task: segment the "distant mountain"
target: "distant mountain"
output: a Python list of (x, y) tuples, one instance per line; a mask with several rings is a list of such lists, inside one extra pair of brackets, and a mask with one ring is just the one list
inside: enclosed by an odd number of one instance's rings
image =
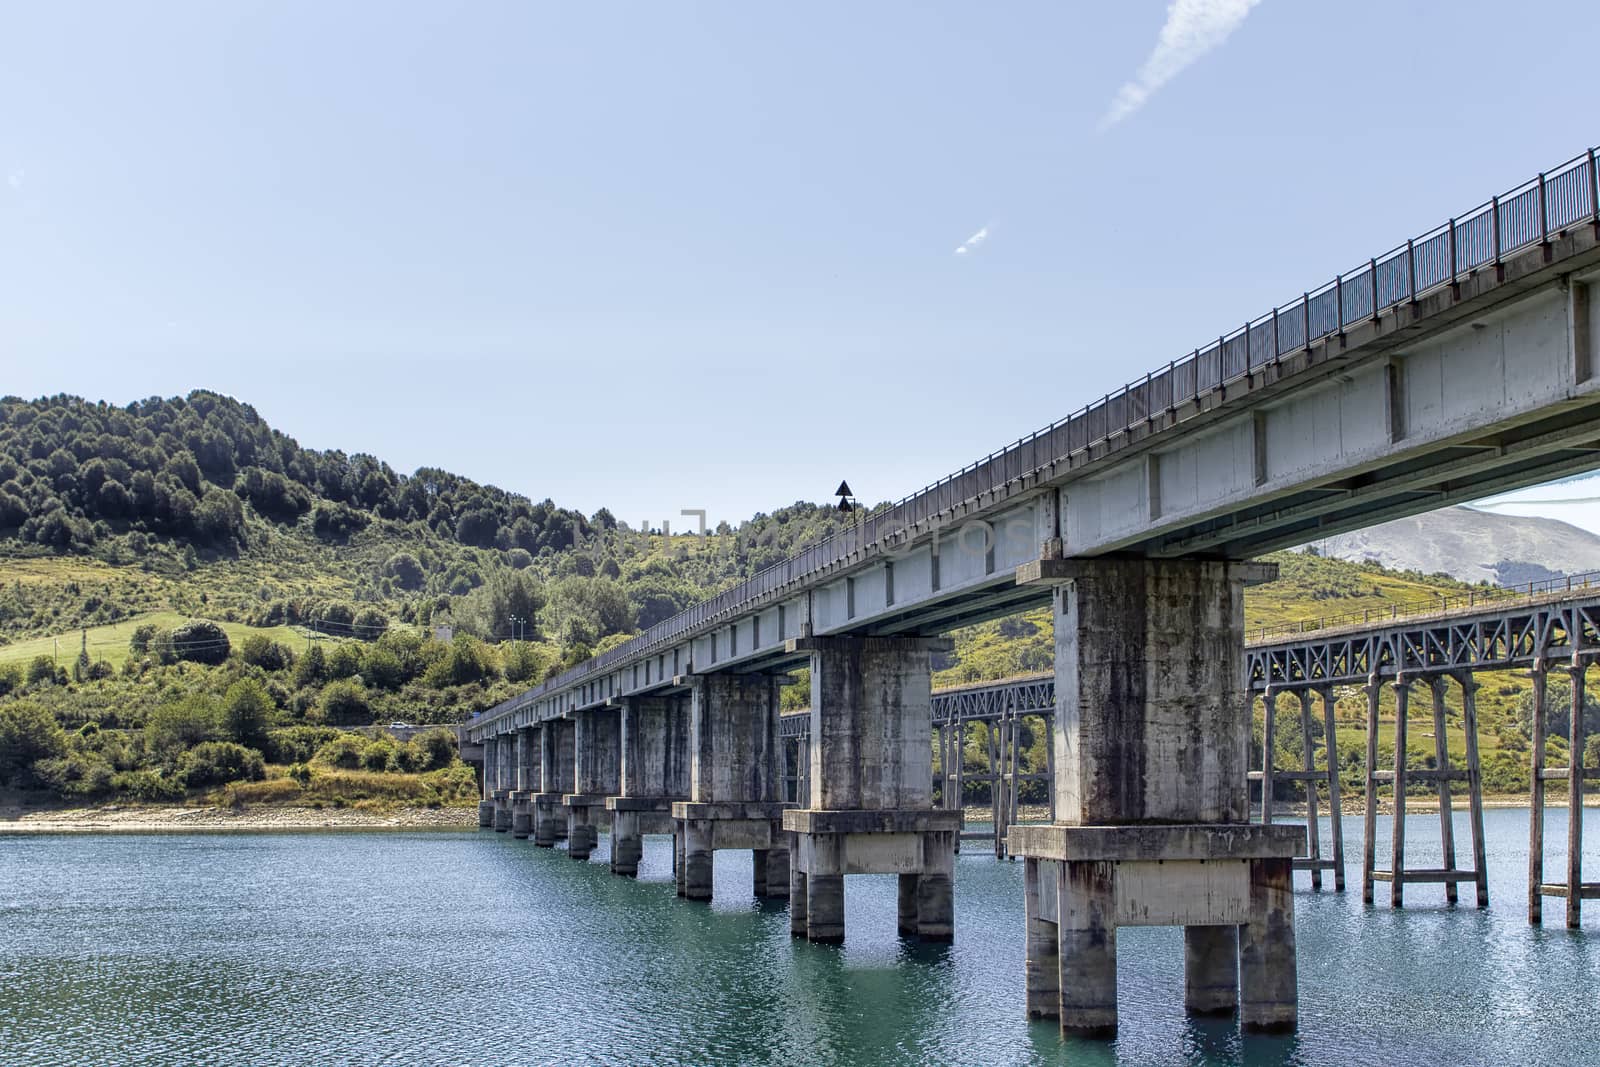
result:
[(1382, 524), (1365, 530), (1321, 539), (1310, 544), (1322, 555), (1352, 561), (1374, 560), (1389, 569), (1448, 574), (1462, 581), (1512, 585), (1600, 569), (1600, 536), (1555, 519), (1500, 515), (1457, 506)]

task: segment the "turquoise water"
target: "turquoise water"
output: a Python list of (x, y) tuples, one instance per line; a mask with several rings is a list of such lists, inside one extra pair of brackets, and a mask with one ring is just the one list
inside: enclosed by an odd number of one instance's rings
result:
[[(1023, 1017), (1021, 868), (972, 847), (957, 861), (957, 942), (944, 948), (903, 942), (896, 936), (893, 877), (848, 879), (847, 942), (841, 949), (792, 941), (784, 904), (752, 901), (749, 853), (718, 853), (714, 904), (681, 902), (671, 890), (669, 838), (649, 838), (638, 882), (612, 877), (604, 865), (607, 840), (587, 865), (494, 832), (0, 837), (0, 1064), (428, 1064), (494, 1067), (554, 1063), (1073, 1063), (1406, 1063), (1415, 1064), (1600, 1063), (1592, 1022), (1600, 1005), (1600, 902), (1576, 934), (1562, 928), (1561, 900), (1547, 900), (1547, 926), (1532, 930), (1524, 920), (1527, 812), (1488, 811), (1492, 909), (1445, 908), (1440, 886), (1411, 887), (1403, 913), (1359, 903), (1359, 819), (1349, 819), (1349, 892), (1296, 895), (1302, 1026), (1291, 1038), (1240, 1037), (1233, 1022), (1189, 1022), (1181, 1011), (1181, 932), (1154, 928), (1119, 932), (1121, 1032), (1116, 1043), (1062, 1041), (1053, 1023), (1030, 1023)], [(1407, 847), (1412, 863), (1425, 865), (1438, 817), (1415, 816)], [(1546, 840), (1565, 842), (1563, 812), (1552, 811)], [(1600, 863), (1600, 834), (1587, 834), (1591, 864)]]

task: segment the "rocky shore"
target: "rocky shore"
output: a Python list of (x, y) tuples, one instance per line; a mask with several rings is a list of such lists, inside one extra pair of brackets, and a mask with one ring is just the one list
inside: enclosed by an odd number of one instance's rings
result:
[(477, 807), (405, 807), (379, 812), (361, 810), (288, 806), (257, 806), (236, 808), (110, 804), (93, 807), (42, 809), (14, 806), (0, 807), (0, 834), (91, 832), (235, 832), (345, 830), (455, 830), (477, 828)]

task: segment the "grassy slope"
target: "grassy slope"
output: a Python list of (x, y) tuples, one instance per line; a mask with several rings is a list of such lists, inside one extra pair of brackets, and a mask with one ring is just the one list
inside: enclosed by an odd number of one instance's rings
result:
[[(183, 622), (188, 617), (177, 612), (164, 610), (145, 613), (118, 623), (87, 628), (87, 649), (91, 660), (106, 660), (119, 669), (129, 655), (129, 640), (138, 625), (149, 623), (166, 629)], [(15, 662), (25, 663), (40, 655), (52, 656), (63, 666), (69, 666), (75, 659), (83, 642), (84, 630), (58, 636), (39, 637), (0, 646), (0, 663)], [(260, 628), (222, 621), (222, 626), (235, 646), (249, 635), (262, 635), (298, 651), (303, 650), (307, 632), (297, 627), (283, 626)]]
[[(52, 594), (74, 585), (80, 592), (104, 590), (107, 597), (144, 609), (135, 617), (89, 629), (90, 655), (119, 665), (127, 656), (127, 639), (139, 621), (170, 625), (185, 616), (217, 616), (220, 603), (238, 604), (286, 589), (341, 595), (352, 586), (352, 573), (381, 559), (395, 547), (370, 534), (367, 544), (338, 550), (315, 546), (280, 545), (277, 559), (227, 559), (203, 563), (191, 572), (166, 573), (133, 563), (117, 566), (83, 558), (55, 557), (0, 561), (0, 586), (22, 588), (32, 598), (48, 605)], [(1376, 617), (1393, 609), (1418, 610), (1442, 594), (1468, 588), (1448, 578), (1392, 573), (1374, 567), (1281, 552), (1272, 557), (1282, 568), (1279, 581), (1247, 591), (1246, 630), (1287, 625), (1314, 626), (1316, 619), (1369, 611)], [(934, 676), (938, 687), (1051, 669), (1054, 651), (1049, 609), (1040, 608), (1010, 619), (990, 622), (956, 632), (957, 650)], [(1485, 765), (1499, 754), (1513, 708), (1529, 683), (1513, 675), (1484, 674), (1478, 700)], [(1364, 750), (1365, 695), (1352, 686), (1338, 691), (1337, 714), (1342, 753)], [(1409, 748), (1419, 764), (1433, 751), (1431, 713), (1425, 690), (1414, 690)], [(0, 645), (0, 663), (54, 653), (53, 637), (41, 636)], [(298, 649), (304, 644), (302, 631), (287, 627), (261, 629), (224, 622), (233, 640), (259, 632)], [(1465, 750), (1459, 723), (1460, 692), (1452, 686), (1448, 692), (1450, 752), (1457, 759)], [(69, 663), (77, 652), (80, 630), (59, 631), (61, 663)], [(1393, 745), (1392, 694), (1386, 694), (1380, 746)], [(719, 551), (722, 547), (714, 537), (689, 547), (691, 551)], [(1508, 735), (1506, 758), (1527, 759)], [(1288, 701), (1279, 705), (1280, 718), (1299, 713)], [(679, 551), (663, 541), (657, 552)]]

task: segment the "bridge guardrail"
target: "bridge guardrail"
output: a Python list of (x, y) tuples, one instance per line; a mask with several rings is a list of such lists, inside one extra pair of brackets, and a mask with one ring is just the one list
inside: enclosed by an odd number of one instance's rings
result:
[(652, 626), (642, 634), (474, 718), (492, 717), (524, 706), (541, 695), (560, 690), (664, 644), (753, 599), (792, 584), (849, 555), (1011, 481), (1136, 428), (1154, 415), (1199, 397), (1301, 348), (1489, 265), (1498, 265), (1504, 257), (1587, 220), (1600, 227), (1600, 177), (1594, 148), (1368, 261), (1281, 307), (1219, 336), (1217, 340), (932, 484), (733, 587)]

